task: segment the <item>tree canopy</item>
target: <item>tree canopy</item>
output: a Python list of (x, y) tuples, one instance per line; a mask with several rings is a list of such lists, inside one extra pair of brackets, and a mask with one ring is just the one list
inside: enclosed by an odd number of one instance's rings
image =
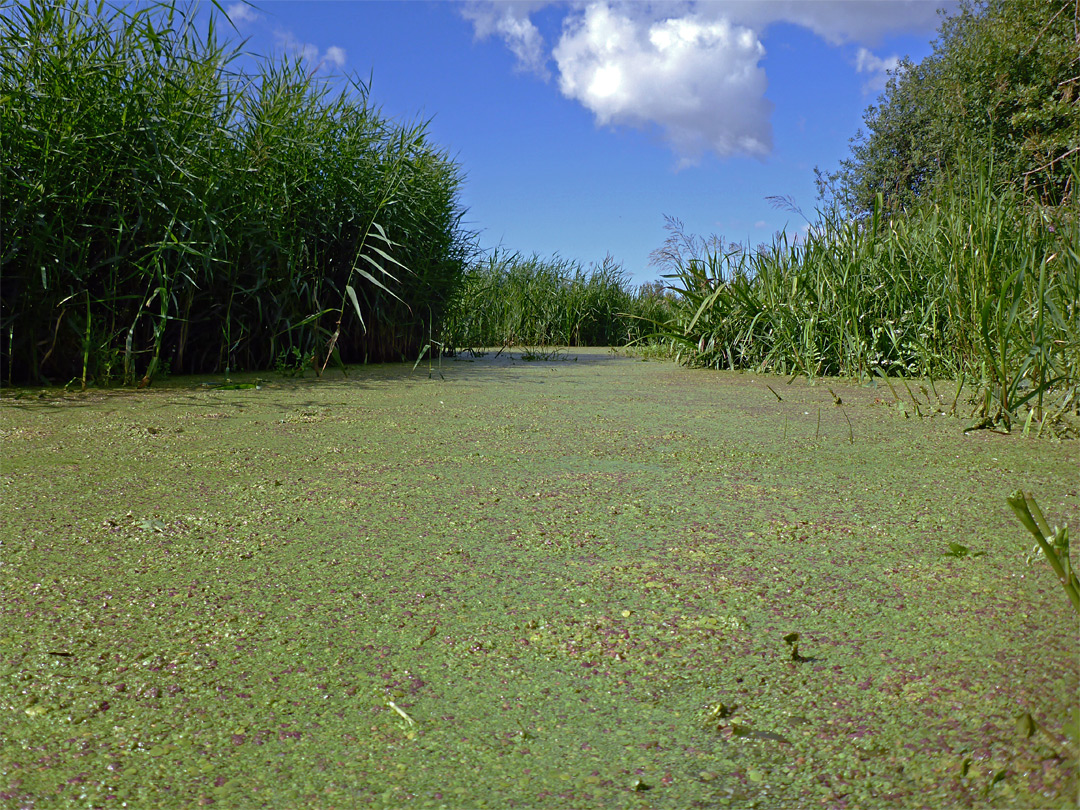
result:
[(1020, 187), (1043, 203), (1056, 206), (1074, 197), (1076, 184), (1070, 168), (1080, 157), (1080, 33), (1077, 0), (965, 0), (957, 14), (943, 17), (932, 54), (917, 64), (905, 59), (892, 73), (882, 97), (864, 113), (865, 127), (851, 140), (851, 154), (834, 173), (817, 171), (820, 197), (856, 215), (870, 211), (879, 192), (889, 210), (904, 210), (944, 179), (957, 176), (965, 166), (992, 163), (995, 177)]

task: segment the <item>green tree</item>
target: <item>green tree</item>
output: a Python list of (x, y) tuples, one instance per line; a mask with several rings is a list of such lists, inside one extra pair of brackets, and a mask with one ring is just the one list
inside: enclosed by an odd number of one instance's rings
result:
[(851, 155), (834, 173), (816, 172), (820, 196), (857, 215), (871, 211), (876, 194), (881, 193), (888, 209), (904, 210), (938, 183), (973, 162), (993, 161), (996, 177), (1018, 185), (1044, 203), (1058, 206), (1074, 194), (1068, 160), (1080, 153), (1080, 31), (1075, 0), (965, 0), (957, 14), (943, 18), (932, 54), (917, 64), (905, 59), (891, 75), (884, 94), (864, 115), (865, 128), (851, 140)]

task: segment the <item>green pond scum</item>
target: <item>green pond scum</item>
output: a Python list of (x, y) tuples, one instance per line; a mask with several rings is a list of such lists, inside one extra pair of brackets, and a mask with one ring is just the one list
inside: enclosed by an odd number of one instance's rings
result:
[(317, 379), (263, 378), (256, 387), (209, 388), (204, 378), (173, 378), (145, 390), (5, 392), (0, 401), (3, 542), (0, 563), (0, 808), (356, 808), (1075, 807), (1079, 796), (1076, 729), (1080, 651), (1076, 616), (1046, 561), (1025, 562), (1032, 540), (1005, 500), (1018, 489), (1033, 493), (1050, 523), (1080, 525), (1080, 460), (1077, 443), (971, 430), (958, 418), (900, 410), (887, 386), (688, 369), (595, 350), (571, 350), (557, 361), (523, 362), (519, 352), (443, 361), (437, 375), (406, 365), (357, 367)]

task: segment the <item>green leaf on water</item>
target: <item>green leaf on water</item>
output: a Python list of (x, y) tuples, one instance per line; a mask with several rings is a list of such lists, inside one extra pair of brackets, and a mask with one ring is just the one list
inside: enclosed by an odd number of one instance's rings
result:
[(1032, 737), (1037, 729), (1035, 722), (1029, 712), (1025, 712), (1018, 717), (1016, 721), (1016, 727), (1018, 732), (1023, 736), (1027, 738)]

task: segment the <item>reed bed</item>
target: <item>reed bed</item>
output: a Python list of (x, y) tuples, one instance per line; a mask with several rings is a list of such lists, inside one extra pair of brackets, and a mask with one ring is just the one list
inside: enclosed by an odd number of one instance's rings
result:
[(0, 164), (3, 174), (0, 337), (4, 381), (148, 381), (165, 370), (187, 373), (267, 368), (284, 361), (324, 366), (333, 357), (342, 362), (413, 357), (459, 284), (472, 244), (460, 227), (459, 169), (427, 139), (425, 123), (399, 124), (383, 119), (363, 84), (355, 80), (337, 93), (297, 58), (253, 62), (219, 37), (220, 17), (198, 25), (188, 6), (171, 2), (116, 8), (86, 2), (60, 3), (32, 0), (0, 8)]
[(450, 350), (476, 350), (496, 346), (546, 347), (599, 346), (625, 346), (655, 331), (654, 323), (668, 320), (672, 315), (670, 295), (657, 283), (634, 287), (622, 267), (609, 257), (585, 270), (576, 262), (558, 258), (525, 257), (496, 251), (470, 268), (446, 323), (445, 344)]
[[(995, 188), (992, 169), (973, 170), (974, 181), (947, 185), (914, 211), (888, 216), (879, 203), (867, 219), (856, 221), (825, 211), (804, 235), (779, 234), (769, 246), (750, 251), (697, 240), (697, 250), (667, 252), (667, 278), (676, 296), (675, 315), (661, 331), (687, 364), (808, 375), (934, 377), (978, 383), (977, 414), (1007, 426), (1026, 412), (1041, 421), (1051, 392), (1058, 411), (1076, 408), (1080, 393), (1080, 235), (1075, 208), (1036, 208), (1011, 187)], [(958, 188), (974, 188), (974, 193), (959, 193)], [(696, 244), (677, 233), (683, 244)]]

